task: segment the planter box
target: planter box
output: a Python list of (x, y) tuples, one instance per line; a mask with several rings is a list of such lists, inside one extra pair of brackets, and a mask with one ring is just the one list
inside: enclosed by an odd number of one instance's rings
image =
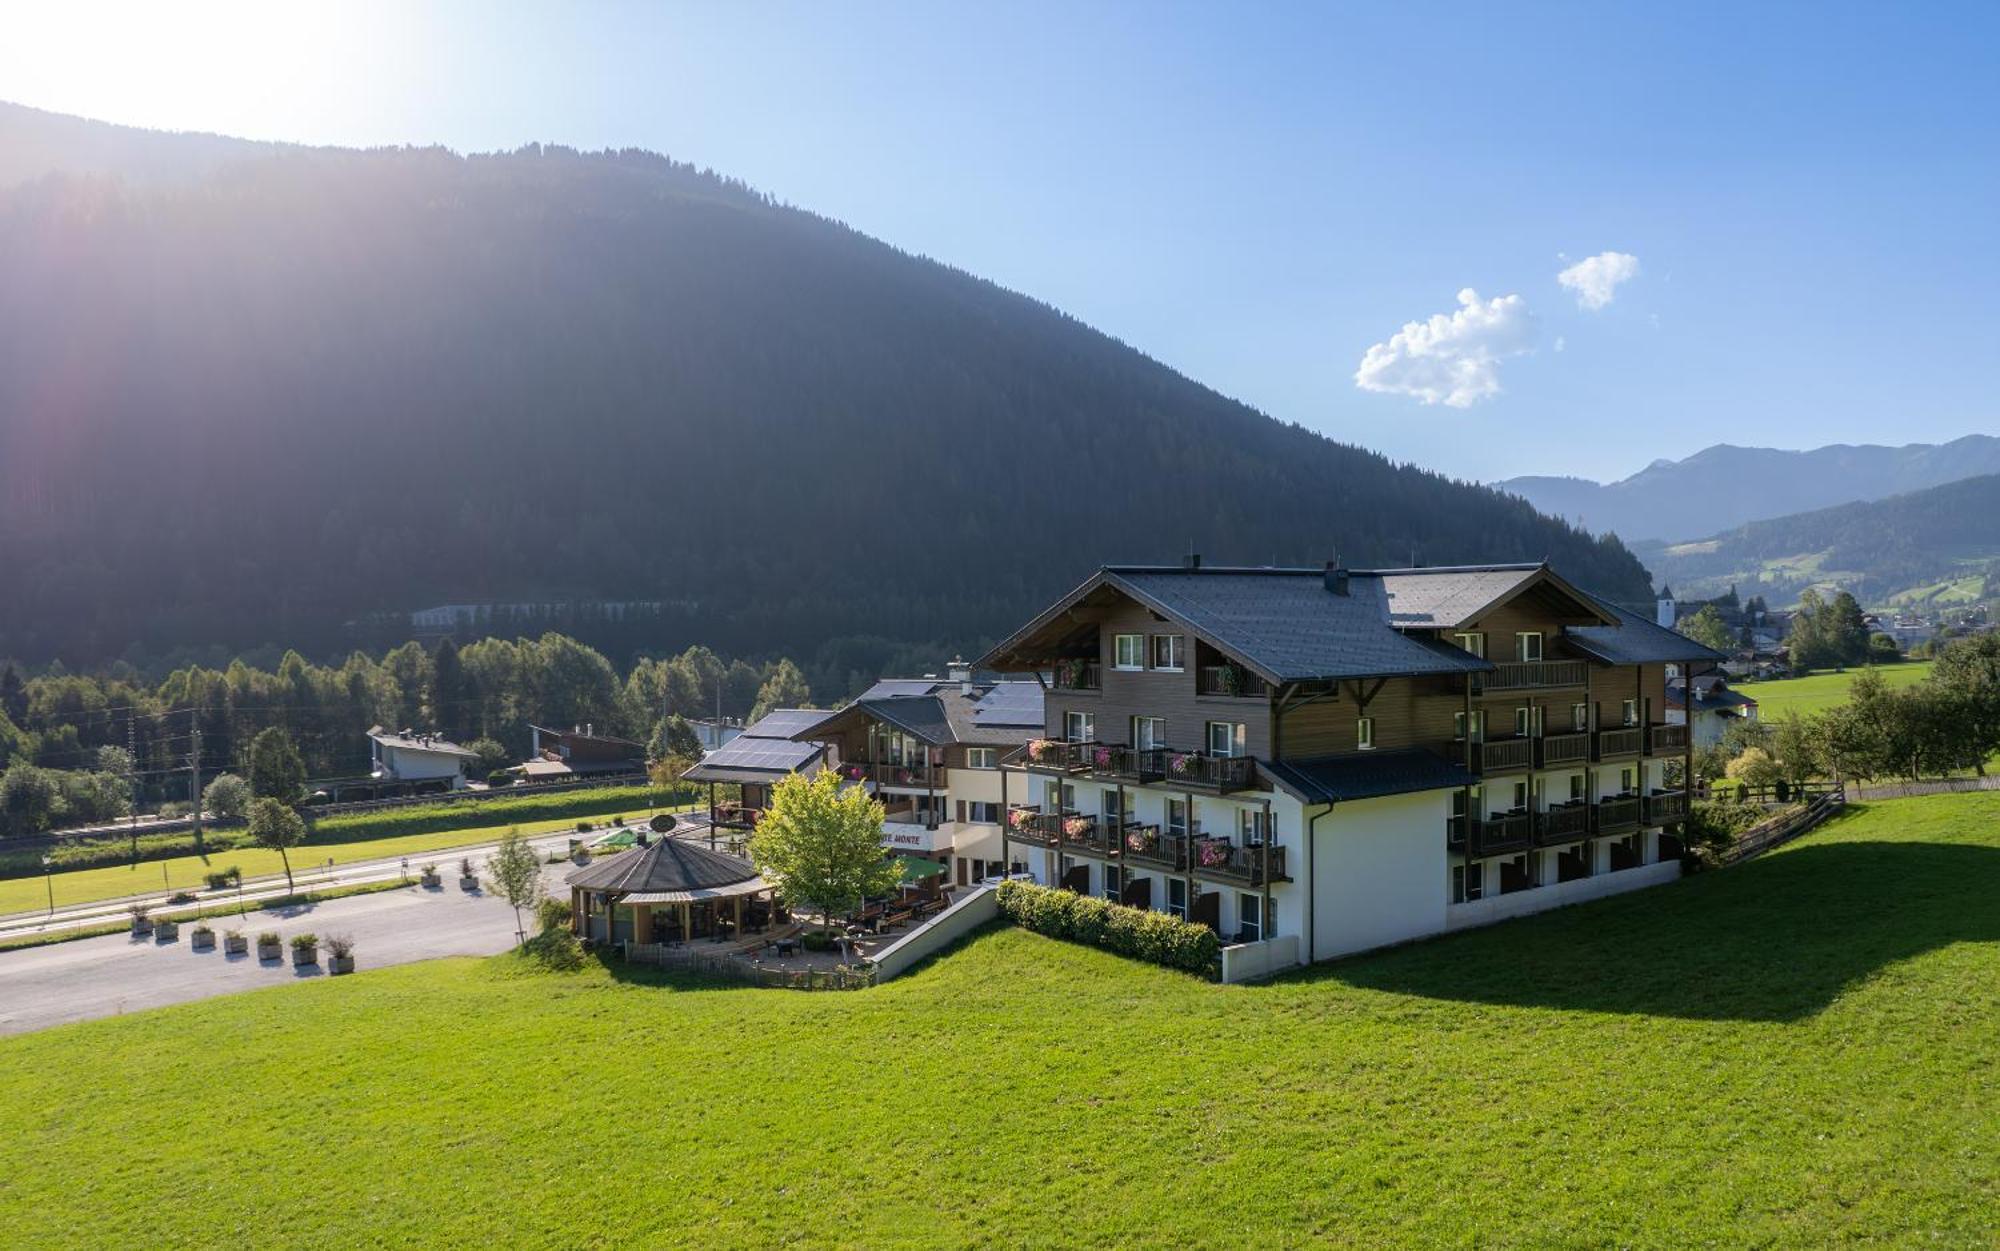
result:
[(588, 850), (579, 847), (571, 852), (570, 859), (573, 863), (580, 866), (588, 864), (592, 858)]
[(133, 936), (143, 937), (152, 933), (153, 925), (152, 920), (144, 918), (134, 918), (131, 923), (131, 932)]
[(248, 947), (248, 939), (242, 936), (225, 936), (224, 943), (226, 955), (243, 955), (247, 953)]
[(475, 876), (462, 876), (459, 881), (462, 891), (471, 892), (479, 890), (479, 879)]
[(292, 963), (294, 967), (305, 967), (315, 965), (317, 961), (317, 954), (316, 947), (295, 948), (292, 951)]
[(330, 957), (328, 964), (330, 974), (335, 975), (351, 974), (355, 968), (355, 959), (352, 955), (344, 957)]
[(169, 921), (156, 922), (153, 928), (153, 933), (156, 941), (163, 942), (176, 941), (178, 936), (178, 923)]
[(426, 872), (420, 875), (421, 884), (424, 888), (433, 889), (441, 887), (441, 875), (435, 872)]
[(278, 960), (282, 958), (283, 947), (281, 943), (260, 943), (258, 949), (258, 956), (260, 960)]
[(191, 949), (196, 950), (212, 950), (216, 944), (216, 935), (212, 930), (208, 931), (198, 930), (191, 933)]

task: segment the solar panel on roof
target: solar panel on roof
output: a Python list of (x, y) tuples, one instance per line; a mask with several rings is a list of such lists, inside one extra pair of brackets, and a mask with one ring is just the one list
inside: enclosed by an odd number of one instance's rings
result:
[(975, 706), (973, 716), (975, 725), (1040, 725), (1044, 714), (1044, 692), (1038, 682), (1005, 682), (996, 684)]
[(814, 744), (772, 739), (749, 739), (740, 737), (704, 757), (703, 764), (722, 767), (787, 770), (797, 767), (813, 758), (820, 749)]
[(826, 710), (798, 709), (779, 709), (771, 712), (745, 729), (740, 738), (765, 739), (788, 739), (829, 715)]

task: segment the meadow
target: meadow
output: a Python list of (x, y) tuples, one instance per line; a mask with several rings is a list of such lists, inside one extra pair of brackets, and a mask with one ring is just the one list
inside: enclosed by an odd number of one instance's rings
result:
[[(1849, 690), (1856, 676), (1864, 670), (1858, 668), (1841, 671), (1822, 671), (1803, 677), (1732, 684), (1737, 691), (1758, 701), (1760, 720), (1774, 720), (1789, 712), (1810, 715), (1847, 702)], [(1930, 673), (1931, 661), (1915, 661), (1877, 668), (1890, 689), (1899, 689), (1919, 683)]]
[(868, 991), (813, 994), (704, 986), (606, 964), (568, 974), (538, 973), (515, 957), (410, 965), (0, 1039), (0, 1216), (11, 1246), (834, 1246), (1807, 1245), (1862, 1240), (1988, 1247), (2000, 1217), (2000, 878), (2000, 796), (1981, 793), (1871, 804), (1775, 854), (1674, 885), (1313, 969), (1263, 986), (1226, 987), (1006, 928), (987, 929), (909, 976)]

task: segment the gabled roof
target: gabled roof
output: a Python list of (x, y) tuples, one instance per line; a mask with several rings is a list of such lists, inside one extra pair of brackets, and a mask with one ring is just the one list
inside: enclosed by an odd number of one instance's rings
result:
[(749, 861), (679, 839), (662, 837), (648, 846), (612, 855), (569, 874), (566, 881), (569, 886), (587, 890), (623, 893), (709, 890), (755, 879), (758, 871)]
[(1258, 768), (1284, 789), (1308, 803), (1341, 802), (1458, 787), (1475, 783), (1477, 779), (1463, 766), (1421, 748), (1352, 753), (1301, 760), (1259, 762)]
[(790, 734), (795, 728), (813, 726), (829, 714), (817, 709), (780, 709), (769, 713), (723, 745), (707, 752), (701, 761), (686, 772), (685, 779), (700, 782), (771, 782), (796, 771), (812, 775), (822, 764), (826, 749), (822, 743), (794, 740)]
[(1563, 636), (1570, 646), (1603, 663), (1617, 665), (1668, 662), (1719, 662), (1726, 659), (1724, 654), (1656, 624), (1640, 613), (1624, 611), (1606, 601), (1592, 597), (1602, 610), (1618, 624), (1613, 626), (1572, 628)]
[[(932, 746), (966, 745), (1015, 746), (1043, 732), (1041, 702), (1036, 698), (1030, 714), (1025, 703), (1016, 705), (996, 704), (982, 717), (980, 710), (990, 693), (975, 688), (974, 695), (966, 695), (957, 684), (943, 684), (932, 694), (878, 698), (862, 697), (798, 733), (822, 738), (838, 732), (843, 724), (863, 716), (895, 727)], [(1040, 684), (1008, 683), (1009, 687), (1033, 685), (1039, 695)]]
[(558, 729), (530, 723), (530, 729), (538, 731), (542, 735), (564, 739), (609, 743), (636, 749), (642, 753), (644, 749), (643, 745), (625, 738), (606, 734), (588, 733), (578, 730), (565, 731)]
[(368, 737), (384, 746), (396, 749), (439, 753), (475, 759), (477, 754), (460, 745), (433, 735), (406, 734), (386, 732), (378, 726), (369, 731)]
[(1594, 624), (1611, 624), (1591, 597), (1572, 586), (1542, 563), (1509, 565), (1425, 568), (1375, 571), (1382, 580), (1388, 600), (1391, 624), (1402, 629), (1450, 629), (1474, 623), (1500, 604), (1528, 592), (1542, 589), (1556, 604), (1568, 600), (1575, 616)]

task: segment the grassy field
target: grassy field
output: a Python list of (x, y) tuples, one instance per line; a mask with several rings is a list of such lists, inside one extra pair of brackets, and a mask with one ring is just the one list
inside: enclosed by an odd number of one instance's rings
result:
[[(205, 874), (239, 866), (246, 878), (283, 873), (283, 863), (277, 852), (245, 847), (214, 852), (205, 857), (191, 855), (104, 867), (56, 872), (52, 877), (56, 907), (152, 891), (202, 888)], [(401, 856), (416, 858), (433, 850), (492, 842), (514, 827), (531, 836), (573, 828), (579, 818), (567, 818), (506, 823), (360, 841), (310, 842), (290, 852), (294, 873), (332, 861), (336, 864)], [(48, 887), (42, 876), (0, 879), (0, 915), (44, 909), (49, 903)], [(634, 806), (627, 800), (622, 810), (630, 821), (645, 816), (643, 804)]]
[[(1759, 719), (1774, 720), (1790, 710), (1805, 716), (1847, 702), (1848, 690), (1860, 668), (1840, 672), (1822, 672), (1799, 678), (1740, 683), (1734, 689), (1759, 701)], [(1880, 667), (1879, 671), (1890, 688), (1895, 689), (1919, 683), (1930, 671), (1931, 661), (1917, 661)]]
[(1222, 987), (1012, 930), (990, 930), (913, 975), (868, 992), (811, 994), (673, 985), (619, 969), (534, 975), (507, 958), (408, 966), (0, 1039), (0, 1215), (11, 1247), (146, 1245), (848, 1246), (1817, 1245), (1853, 1240), (1991, 1247), (2000, 1208), (2000, 796), (1972, 794), (1876, 805), (1771, 856), (1676, 885), (1322, 968), (1268, 986)]

